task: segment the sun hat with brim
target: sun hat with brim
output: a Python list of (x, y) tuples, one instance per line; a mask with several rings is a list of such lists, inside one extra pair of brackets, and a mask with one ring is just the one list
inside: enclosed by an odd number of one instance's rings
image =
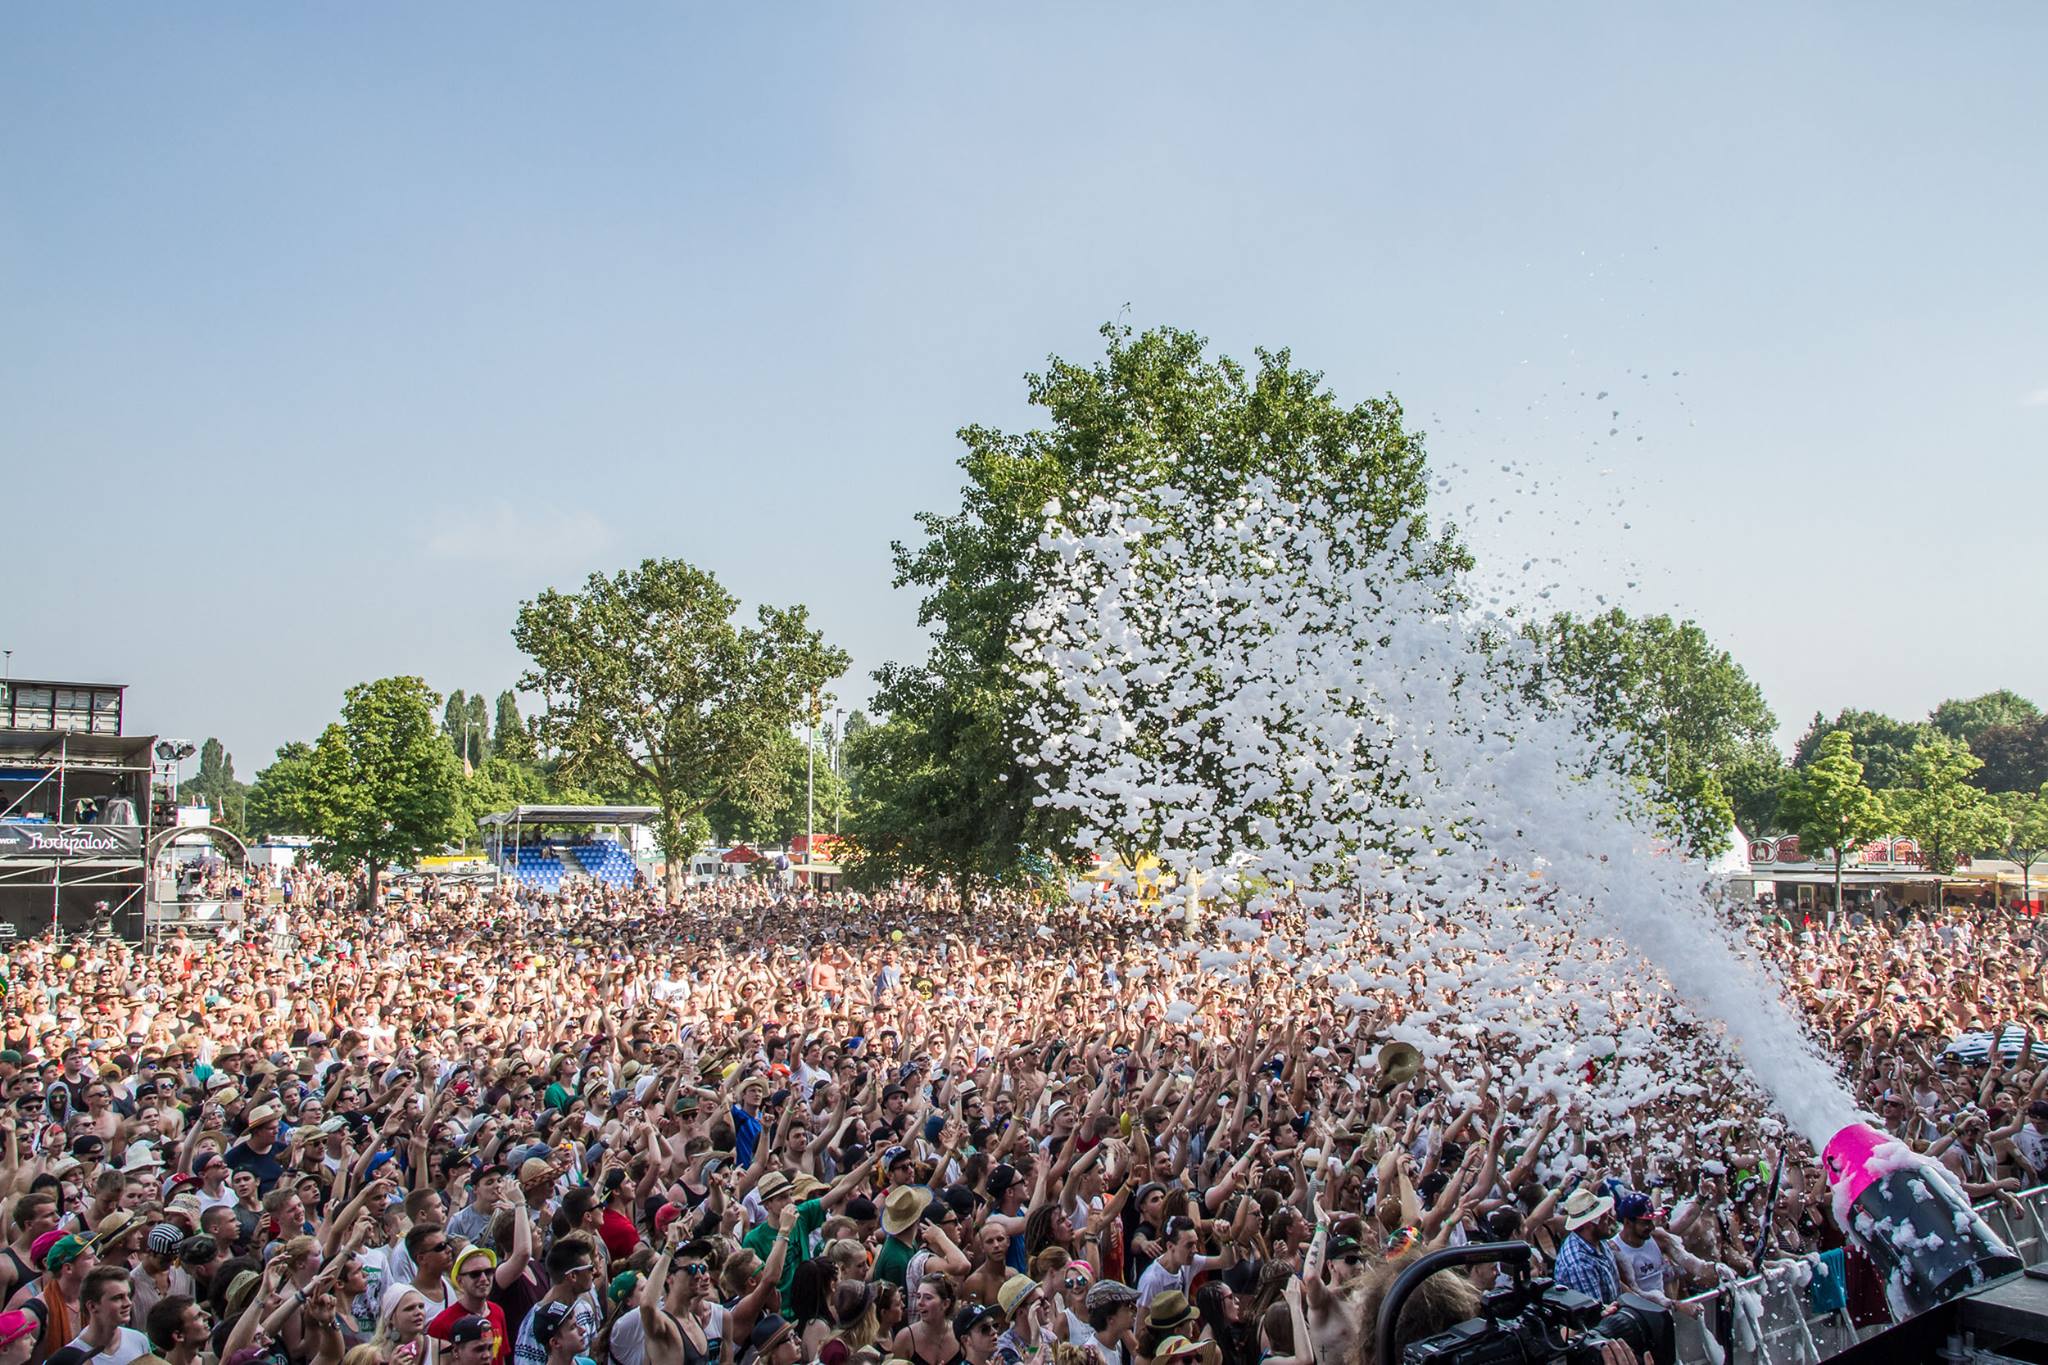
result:
[(1614, 1199), (1606, 1194), (1596, 1195), (1590, 1190), (1578, 1189), (1568, 1198), (1563, 1209), (1568, 1233), (1599, 1220), (1614, 1208)]
[(17, 1310), (0, 1314), (0, 1349), (26, 1336), (34, 1335), (41, 1330), (39, 1320), (28, 1312)]
[(1175, 1334), (1163, 1339), (1153, 1353), (1153, 1359), (1160, 1360), (1197, 1355), (1203, 1351), (1203, 1344), (1180, 1334)]
[(1025, 1274), (1012, 1274), (999, 1288), (996, 1295), (997, 1304), (1005, 1315), (1013, 1319), (1032, 1293), (1040, 1287), (1038, 1281)]
[(751, 1331), (747, 1345), (742, 1355), (742, 1359), (755, 1360), (771, 1352), (795, 1330), (790, 1323), (778, 1314), (763, 1314)]
[(798, 1174), (791, 1183), (791, 1192), (793, 1197), (800, 1201), (810, 1199), (828, 1188), (822, 1181), (808, 1174)]
[(759, 1183), (755, 1192), (763, 1202), (790, 1194), (792, 1186), (788, 1177), (780, 1172), (770, 1172)]
[(91, 1241), (96, 1246), (108, 1245), (117, 1240), (143, 1221), (141, 1215), (131, 1210), (118, 1210), (106, 1217), (94, 1231)]
[(1167, 1290), (1154, 1297), (1149, 1306), (1147, 1314), (1147, 1326), (1154, 1331), (1169, 1331), (1187, 1324), (1196, 1318), (1197, 1313), (1181, 1290)]
[(884, 1203), (881, 1220), (884, 1231), (892, 1235), (900, 1235), (915, 1225), (931, 1202), (932, 1196), (928, 1188), (917, 1186), (904, 1186), (892, 1191)]
[(238, 1317), (247, 1307), (249, 1301), (261, 1284), (261, 1274), (254, 1270), (242, 1270), (236, 1274), (230, 1282), (224, 1300), (224, 1307), (229, 1318)]

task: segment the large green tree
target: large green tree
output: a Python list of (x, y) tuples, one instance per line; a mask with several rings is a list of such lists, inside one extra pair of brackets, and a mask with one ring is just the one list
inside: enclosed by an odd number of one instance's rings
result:
[(1950, 738), (1967, 743), (1975, 750), (1979, 737), (1986, 731), (1996, 728), (2021, 724), (2038, 719), (2043, 714), (2034, 702), (2008, 689), (2001, 689), (1972, 698), (1947, 700), (1935, 708), (1929, 719), (1934, 728)]
[(460, 837), (462, 771), (433, 715), (440, 698), (418, 677), (391, 677), (348, 688), (339, 720), (325, 728), (311, 752), (304, 794), (317, 855), (330, 866), (363, 866), (368, 874), (367, 903), (374, 905), (382, 871), (394, 862), (414, 859)]
[(1849, 708), (1838, 713), (1832, 720), (1817, 712), (1795, 747), (1793, 766), (1801, 767), (1817, 755), (1821, 741), (1834, 730), (1848, 730), (1851, 734), (1869, 786), (1880, 791), (1904, 784), (1907, 758), (1915, 746), (1938, 733), (1927, 722), (1905, 722), (1881, 713)]
[(1969, 778), (1981, 765), (1965, 745), (1936, 734), (1915, 746), (1905, 759), (1902, 785), (1883, 792), (1885, 803), (1899, 831), (1917, 840), (1925, 867), (1946, 876), (1960, 861), (1997, 846), (2004, 832), (1998, 810), (1990, 797), (1970, 784)]
[(1846, 731), (1834, 731), (1824, 738), (1812, 760), (1789, 776), (1782, 791), (1781, 814), (1797, 835), (1803, 848), (1816, 855), (1822, 848), (1830, 850), (1834, 875), (1834, 909), (1838, 913), (1842, 906), (1842, 877), (1845, 860), (1860, 844), (1886, 833), (1887, 812), (1884, 801), (1864, 783), (1862, 765), (1855, 759), (1852, 736)]
[(2034, 792), (2006, 792), (1998, 794), (1995, 799), (2003, 832), (1998, 847), (2005, 857), (2020, 865), (2022, 877), (2023, 901), (2031, 903), (2031, 866), (2048, 852), (2048, 783)]
[(259, 838), (273, 834), (311, 834), (313, 825), (308, 795), (313, 750), (311, 745), (297, 740), (279, 747), (271, 765), (259, 770), (246, 802), (245, 831), (250, 837)]
[(705, 814), (715, 802), (768, 789), (776, 780), (775, 746), (823, 686), (844, 671), (849, 657), (809, 627), (806, 609), (761, 607), (753, 627), (733, 623), (739, 603), (712, 575), (678, 560), (648, 559), (635, 569), (590, 577), (581, 593), (546, 592), (520, 607), (513, 638), (533, 662), (520, 686), (545, 698), (539, 736), (562, 755), (565, 776), (599, 785), (627, 784), (649, 793), (662, 811), (657, 832), (673, 890), (709, 829)]
[(1609, 764), (1643, 782), (1661, 822), (1694, 853), (1709, 858), (1724, 851), (1737, 818), (1722, 775), (1740, 772), (1748, 799), (1757, 806), (1778, 760), (1771, 739), (1776, 723), (1760, 689), (1728, 652), (1715, 645), (1698, 625), (1659, 615), (1637, 618), (1617, 609), (1584, 620), (1565, 612), (1524, 628), (1540, 656), (1530, 690), (1540, 693), (1554, 683), (1583, 704)]
[(2032, 792), (2048, 782), (2048, 717), (2037, 717), (2031, 720), (1993, 727), (1979, 733), (1971, 747), (1984, 764), (1971, 778), (1976, 786), (1991, 792), (2019, 791)]
[(1285, 351), (1258, 351), (1252, 366), (1211, 354), (1202, 336), (1168, 327), (1145, 332), (1107, 325), (1105, 356), (1086, 365), (1054, 357), (1025, 387), (1044, 424), (1020, 433), (975, 424), (959, 431), (965, 484), (957, 513), (920, 513), (921, 541), (894, 545), (897, 586), (920, 590), (919, 622), (930, 631), (931, 649), (922, 664), (890, 663), (876, 673), (881, 723), (848, 743), (848, 759), (858, 767), (860, 795), (852, 819), (857, 879), (872, 883), (903, 875), (971, 882), (1020, 878), (1020, 854), (1030, 851), (1069, 857), (1077, 824), (1070, 814), (1033, 804), (1037, 786), (1016, 754), (1025, 702), (1016, 618), (1043, 588), (1046, 565), (1038, 545), (1048, 504), (1108, 490), (1155, 486), (1167, 470), (1179, 487), (1216, 496), (1266, 478), (1297, 496), (1319, 495), (1341, 510), (1367, 509), (1380, 534), (1358, 552), (1374, 552), (1407, 530), (1437, 563), (1464, 562), (1454, 537), (1427, 539), (1425, 448), (1391, 397), (1346, 404)]

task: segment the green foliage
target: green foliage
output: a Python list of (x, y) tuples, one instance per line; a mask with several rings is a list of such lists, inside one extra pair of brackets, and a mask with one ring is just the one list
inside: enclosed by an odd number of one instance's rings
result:
[(2034, 792), (2006, 792), (1996, 795), (1995, 801), (2003, 831), (1998, 841), (1998, 847), (2004, 856), (2026, 869), (2048, 851), (2048, 783)]
[(482, 765), (490, 756), (490, 728), (491, 718), (489, 704), (480, 692), (469, 696), (466, 703), (467, 731), (470, 747), (467, 757), (472, 765)]
[(1727, 651), (1717, 648), (1695, 622), (1675, 623), (1667, 615), (1634, 618), (1617, 609), (1583, 621), (1565, 612), (1524, 628), (1540, 656), (1529, 690), (1539, 695), (1553, 684), (1579, 700), (1586, 710), (1607, 762), (1646, 784), (1659, 822), (1694, 854), (1710, 858), (1724, 851), (1737, 817), (1723, 775), (1739, 772), (1752, 819), (1770, 799), (1770, 777), (1777, 763), (1771, 740), (1776, 722), (1759, 688)]
[(1899, 832), (1918, 840), (1924, 862), (1930, 870), (1947, 873), (1961, 860), (1997, 846), (2004, 832), (1998, 809), (1990, 797), (1970, 784), (1968, 779), (1981, 765), (1966, 746), (1936, 734), (1915, 746), (1905, 759), (1902, 785), (1884, 792), (1884, 799)]
[(313, 746), (293, 740), (279, 748), (271, 765), (259, 771), (246, 801), (245, 834), (257, 839), (272, 834), (311, 834), (313, 826), (308, 794)]
[(1718, 777), (1732, 809), (1736, 824), (1748, 835), (1784, 833), (1788, 826), (1781, 813), (1782, 790), (1791, 773), (1781, 756), (1774, 748), (1745, 754), (1719, 772)]
[(837, 761), (841, 778), (845, 788), (845, 798), (849, 806), (859, 801), (863, 775), (862, 760), (864, 737), (876, 727), (864, 710), (856, 709), (847, 715), (837, 742)]
[(532, 735), (519, 711), (516, 695), (510, 690), (500, 693), (496, 699), (494, 725), (491, 737), (491, 748), (494, 755), (522, 763), (532, 763), (538, 756)]
[(1821, 741), (1832, 731), (1845, 730), (1851, 733), (1869, 785), (1879, 791), (1905, 784), (1908, 756), (1916, 745), (1936, 735), (1934, 728), (1925, 722), (1903, 722), (1881, 713), (1846, 708), (1830, 721), (1818, 712), (1795, 747), (1793, 766), (1802, 767), (1817, 754)]
[(1887, 832), (1888, 813), (1885, 802), (1865, 785), (1862, 766), (1855, 758), (1851, 734), (1837, 730), (1824, 737), (1809, 764), (1793, 772), (1783, 786), (1781, 809), (1782, 816), (1800, 839), (1801, 847), (1817, 858), (1822, 849), (1832, 850), (1837, 908), (1841, 907), (1841, 869), (1848, 856), (1860, 845)]
[(193, 779), (183, 784), (182, 792), (203, 801), (210, 809), (213, 823), (238, 832), (244, 832), (248, 787), (235, 779), (232, 757), (217, 738), (208, 738), (202, 745), (198, 770)]
[(1971, 779), (1981, 789), (1993, 792), (2033, 792), (2048, 782), (2048, 717), (2037, 717), (2031, 720), (1993, 727), (1981, 732), (1971, 746), (1984, 765)]
[(2008, 689), (2000, 689), (1974, 698), (1944, 701), (1930, 714), (1930, 722), (1936, 730), (1950, 738), (1968, 743), (1975, 751), (1979, 737), (1985, 732), (1994, 728), (2015, 726), (2040, 719), (2042, 713), (2036, 704)]
[(1420, 435), (1403, 429), (1400, 405), (1390, 398), (1343, 405), (1314, 371), (1294, 367), (1288, 351), (1258, 351), (1256, 369), (1208, 353), (1203, 337), (1168, 327), (1144, 332), (1105, 326), (1106, 356), (1089, 366), (1052, 358), (1044, 372), (1026, 377), (1028, 398), (1047, 415), (1044, 427), (1016, 434), (976, 425), (960, 430), (966, 480), (957, 514), (920, 513), (921, 545), (895, 544), (896, 586), (922, 589), (919, 617), (933, 641), (922, 665), (889, 664), (877, 673), (876, 706), (887, 719), (846, 746), (859, 775), (853, 820), (858, 878), (871, 883), (903, 875), (973, 881), (1017, 880), (1020, 848), (1070, 854), (1076, 825), (1070, 814), (1033, 805), (1035, 784), (1014, 753), (1024, 704), (1014, 622), (1044, 583), (1038, 542), (1047, 502), (1153, 485), (1168, 473), (1182, 487), (1219, 496), (1264, 476), (1296, 496), (1321, 495), (1346, 510), (1364, 506), (1382, 532), (1368, 553), (1410, 528), (1435, 563), (1465, 563), (1454, 537), (1425, 540), (1425, 454)]
[(369, 871), (369, 896), (374, 899), (381, 870), (392, 862), (413, 859), (460, 837), (462, 775), (458, 761), (435, 722), (433, 708), (440, 699), (418, 677), (394, 677), (352, 687), (346, 692), (341, 718), (323, 731), (309, 758), (304, 800), (318, 857), (330, 866), (364, 865)]
[[(714, 838), (719, 843), (785, 844), (805, 831), (807, 815), (807, 752), (801, 737), (786, 731), (773, 742), (774, 779), (760, 788), (717, 801), (705, 812)], [(827, 750), (820, 744), (816, 751), (816, 766), (811, 788), (811, 814), (817, 833), (831, 834), (835, 813), (843, 819), (847, 809), (844, 784), (831, 770)]]
[(512, 635), (533, 663), (520, 685), (548, 699), (537, 728), (541, 738), (563, 755), (563, 776), (599, 787), (644, 787), (662, 810), (657, 832), (673, 878), (679, 876), (708, 831), (707, 811), (718, 801), (747, 799), (773, 787), (779, 776), (775, 746), (819, 689), (846, 669), (847, 656), (809, 627), (804, 607), (760, 608), (755, 627), (733, 625), (738, 602), (712, 575), (678, 560), (650, 560), (609, 577), (592, 575), (580, 595), (548, 591), (521, 606)]
[(491, 754), (487, 703), (481, 693), (467, 694), (458, 688), (447, 698), (443, 711), (441, 727), (460, 763), (466, 760), (472, 767), (481, 766)]

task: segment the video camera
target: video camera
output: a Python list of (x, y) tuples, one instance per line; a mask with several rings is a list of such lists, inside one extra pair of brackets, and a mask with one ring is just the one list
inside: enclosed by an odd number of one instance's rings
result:
[(1376, 1333), (1376, 1361), (1391, 1361), (1400, 1313), (1409, 1295), (1435, 1272), (1495, 1260), (1511, 1269), (1513, 1283), (1482, 1294), (1482, 1315), (1408, 1345), (1398, 1358), (1406, 1365), (1590, 1365), (1601, 1360), (1605, 1345), (1618, 1341), (1631, 1347), (1639, 1359), (1650, 1353), (1660, 1362), (1675, 1359), (1675, 1334), (1669, 1311), (1652, 1300), (1626, 1293), (1612, 1312), (1605, 1312), (1597, 1299), (1529, 1273), (1532, 1251), (1525, 1242), (1501, 1242), (1447, 1249), (1421, 1257), (1404, 1270), (1382, 1303)]

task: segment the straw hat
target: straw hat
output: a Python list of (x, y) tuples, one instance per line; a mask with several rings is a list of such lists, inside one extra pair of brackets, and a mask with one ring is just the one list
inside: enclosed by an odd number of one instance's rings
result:
[(1597, 1221), (1613, 1209), (1615, 1203), (1612, 1197), (1582, 1188), (1573, 1192), (1562, 1207), (1568, 1231), (1576, 1231), (1580, 1228)]
[(881, 1220), (884, 1231), (892, 1235), (900, 1235), (915, 1225), (931, 1202), (932, 1196), (929, 1189), (919, 1186), (902, 1186), (891, 1192), (884, 1203)]

